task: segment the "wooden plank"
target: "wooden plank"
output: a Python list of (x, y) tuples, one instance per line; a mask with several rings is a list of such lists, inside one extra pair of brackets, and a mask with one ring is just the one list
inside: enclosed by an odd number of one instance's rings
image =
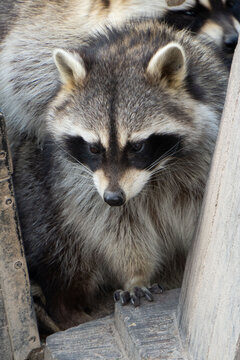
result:
[(129, 359), (134, 360), (142, 360), (146, 359), (153, 360), (184, 360), (185, 358), (178, 331), (176, 321), (176, 310), (178, 303), (179, 293), (179, 289), (174, 289), (176, 290), (167, 291), (160, 295), (154, 295), (154, 302), (150, 303), (143, 299), (140, 299), (142, 303), (140, 307), (134, 308), (131, 306), (126, 306), (124, 307), (119, 304), (116, 304), (115, 313), (115, 325), (120, 335), (121, 340), (126, 349)]
[(180, 300), (178, 318), (181, 333), (185, 340), (191, 358), (199, 360), (235, 360), (239, 358), (240, 320), (240, 185), (240, 83), (239, 79), (240, 69), (240, 44), (238, 44), (233, 62), (226, 101), (209, 180), (194, 244), (188, 258)]
[(0, 210), (0, 272), (1, 276), (0, 280), (4, 302), (4, 306), (11, 345), (11, 349), (14, 360), (21, 360), (26, 359), (30, 351), (35, 348), (40, 346), (39, 338), (33, 305), (30, 293), (30, 288), (28, 275), (19, 225), (17, 216), (13, 185), (11, 177), (12, 167), (9, 153), (5, 126), (3, 116), (0, 114)]
[[(0, 287), (0, 328), (5, 327), (7, 324), (6, 316), (5, 312), (4, 303), (3, 296), (1, 288), (1, 285)], [(1, 336), (0, 339), (1, 341)]]
[(118, 337), (116, 335), (116, 331), (114, 327), (113, 318), (110, 316), (99, 320), (89, 322), (62, 332), (57, 333), (48, 337), (46, 343), (46, 347), (44, 360), (81, 360), (98, 359), (111, 360), (116, 359), (127, 360), (118, 341)]
[(3, 296), (2, 291), (0, 286), (0, 359), (8, 360), (12, 360), (12, 352), (11, 347), (10, 338), (7, 326), (7, 322), (5, 310), (4, 305)]
[(239, 339), (237, 344), (236, 355), (234, 360), (240, 360), (240, 337), (239, 335)]
[(4, 360), (12, 360), (13, 358), (11, 346), (9, 334), (8, 329), (7, 327), (4, 327), (0, 328), (0, 358)]
[(160, 295), (154, 294), (154, 302), (149, 303), (145, 299), (141, 299), (142, 305), (136, 309), (132, 305), (122, 306), (116, 303), (114, 318), (110, 316), (83, 324), (79, 326), (66, 331), (57, 333), (48, 337), (46, 343), (46, 347), (44, 360), (73, 360), (106, 359), (141, 360), (145, 359), (154, 360), (183, 360), (185, 359), (176, 323), (176, 312), (180, 289), (168, 291)]

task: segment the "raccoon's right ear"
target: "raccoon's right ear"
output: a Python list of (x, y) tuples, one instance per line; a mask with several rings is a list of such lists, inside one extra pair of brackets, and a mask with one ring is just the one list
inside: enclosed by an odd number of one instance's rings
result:
[(186, 61), (185, 52), (183, 48), (179, 43), (172, 42), (159, 49), (152, 57), (149, 62), (147, 67), (146, 74), (154, 83), (164, 83), (168, 86), (174, 88), (178, 88), (182, 84), (184, 79), (186, 75)]
[(61, 79), (63, 84), (66, 85), (72, 85), (75, 83), (82, 83), (86, 77), (87, 73), (84, 62), (80, 55), (76, 53), (71, 52), (61, 49), (55, 49), (53, 53), (54, 60), (60, 74)]

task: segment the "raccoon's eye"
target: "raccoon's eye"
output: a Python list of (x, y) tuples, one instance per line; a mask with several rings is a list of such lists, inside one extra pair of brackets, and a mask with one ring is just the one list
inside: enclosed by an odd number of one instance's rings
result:
[(185, 10), (187, 11), (183, 11), (182, 14), (184, 15), (193, 17), (196, 16), (196, 12), (193, 10)]
[(145, 144), (145, 142), (141, 141), (143, 142), (139, 142), (133, 143), (131, 145), (131, 150), (134, 152), (138, 153), (144, 150)]
[(96, 145), (89, 145), (89, 149), (92, 154), (100, 154), (102, 152), (102, 148), (100, 146)]

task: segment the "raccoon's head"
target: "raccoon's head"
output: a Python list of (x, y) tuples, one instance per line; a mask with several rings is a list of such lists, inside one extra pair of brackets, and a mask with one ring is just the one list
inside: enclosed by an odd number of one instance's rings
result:
[(237, 4), (240, 0), (186, 0), (182, 5), (172, 8), (165, 15), (167, 22), (174, 25), (180, 29), (187, 28), (193, 32), (199, 34), (204, 34), (212, 38), (215, 42), (218, 45), (228, 54), (232, 54), (237, 44), (240, 31), (240, 25), (239, 21), (240, 15), (240, 7), (237, 8)]
[(156, 50), (152, 50), (152, 54), (142, 51), (143, 44), (140, 39), (140, 45), (133, 49), (133, 54), (128, 54), (128, 46), (126, 42), (125, 53), (115, 45), (104, 50), (92, 59), (90, 49), (88, 56), (59, 49), (54, 51), (54, 58), (62, 80), (63, 86), (58, 96), (51, 106), (49, 120), (49, 129), (55, 139), (70, 156), (68, 160), (85, 167), (91, 171), (94, 184), (102, 199), (111, 206), (119, 206), (138, 194), (156, 172), (168, 165), (170, 162), (185, 156), (199, 146), (199, 142), (208, 125), (199, 122), (199, 117), (204, 117), (208, 123), (211, 117), (212, 135), (215, 140), (217, 125), (216, 114), (206, 106), (193, 99), (184, 88), (185, 80), (188, 76), (186, 55), (183, 46), (176, 42), (170, 42)]

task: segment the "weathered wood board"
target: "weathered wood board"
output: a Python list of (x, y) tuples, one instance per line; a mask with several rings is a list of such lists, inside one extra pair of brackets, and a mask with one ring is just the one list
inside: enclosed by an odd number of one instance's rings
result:
[(131, 305), (124, 307), (119, 304), (116, 304), (115, 311), (115, 325), (128, 355), (129, 359), (136, 360), (144, 359), (155, 360), (167, 359), (172, 360), (183, 360), (185, 359), (181, 342), (176, 324), (176, 310), (178, 303), (179, 293), (179, 289), (167, 291), (160, 295), (154, 295), (155, 301), (151, 302), (141, 299), (143, 303), (140, 307), (134, 308)]
[(94, 359), (115, 360), (119, 359), (126, 360), (186, 360), (180, 340), (176, 322), (176, 312), (179, 295), (179, 289), (175, 290), (167, 291), (160, 295), (154, 295), (154, 302), (150, 303), (143, 299), (141, 299), (142, 304), (139, 308), (135, 308), (131, 305), (123, 306), (116, 304), (114, 316), (110, 316), (83, 324), (77, 327), (47, 337), (45, 355), (44, 360), (87, 360)]
[(240, 80), (240, 42), (239, 42), (233, 62), (226, 101), (207, 188), (194, 244), (188, 258), (180, 300), (178, 316), (179, 326), (191, 359), (204, 360), (235, 360), (240, 358), (240, 215)]
[(12, 360), (12, 356), (10, 338), (7, 325), (6, 313), (5, 312), (3, 296), (2, 291), (0, 286), (0, 359), (8, 360)]
[(1, 359), (8, 360), (6, 359), (22, 360), (26, 359), (29, 352), (40, 345), (34, 310), (30, 293), (30, 288), (28, 275), (19, 225), (17, 216), (13, 185), (11, 177), (12, 171), (12, 164), (8, 146), (4, 121), (2, 114), (0, 114), (0, 283), (1, 287), (0, 298), (0, 349)]

